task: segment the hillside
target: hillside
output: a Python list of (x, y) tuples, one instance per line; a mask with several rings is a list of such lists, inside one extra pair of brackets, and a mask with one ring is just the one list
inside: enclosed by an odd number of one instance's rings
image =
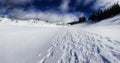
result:
[[(119, 24), (107, 25), (105, 23), (103, 27), (103, 24), (104, 22), (109, 23), (112, 21), (116, 22), (120, 22), (119, 18), (119, 16), (116, 16), (116, 17), (108, 19), (99, 23), (85, 26), (85, 27), (80, 24), (72, 26), (67, 26), (59, 25), (59, 26), (54, 23), (52, 24), (44, 22), (32, 23), (35, 21), (20, 21), (16, 23), (16, 21), (10, 21), (5, 19), (3, 22), (3, 18), (0, 23), (0, 63), (120, 63), (120, 42), (119, 38), (120, 34), (117, 32), (120, 32), (120, 28)], [(115, 38), (114, 37), (117, 37), (117, 39)]]

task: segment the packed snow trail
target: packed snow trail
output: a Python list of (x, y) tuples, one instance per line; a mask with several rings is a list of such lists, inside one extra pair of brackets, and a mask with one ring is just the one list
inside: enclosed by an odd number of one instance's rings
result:
[(40, 63), (120, 63), (120, 42), (118, 41), (113, 40), (108, 37), (105, 37), (95, 34), (81, 30), (78, 30), (73, 28), (65, 27), (67, 28), (63, 28), (63, 30), (54, 37), (56, 38), (53, 38), (53, 39), (49, 44), (46, 49), (44, 49), (45, 52), (39, 54), (39, 59), (41, 59), (37, 62)]

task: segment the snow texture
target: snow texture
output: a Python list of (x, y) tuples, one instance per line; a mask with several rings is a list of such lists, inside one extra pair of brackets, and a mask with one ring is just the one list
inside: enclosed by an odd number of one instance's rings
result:
[(50, 42), (49, 46), (47, 46), (47, 49), (43, 49), (47, 52), (40, 53), (40, 61), (37, 63), (119, 63), (120, 61), (120, 48), (119, 50), (120, 46), (119, 47), (120, 43), (119, 41), (117, 41), (113, 40), (108, 37), (104, 37), (96, 34), (87, 32), (80, 30), (73, 29), (69, 28), (65, 28), (64, 31), (59, 32), (57, 36)]
[[(120, 32), (120, 27), (118, 24), (108, 25), (106, 27), (104, 23), (104, 27), (101, 22), (103, 22), (105, 21), (102, 21), (94, 25), (87, 25), (86, 27), (82, 27), (81, 24), (80, 24), (73, 26), (69, 26), (57, 25), (54, 23), (52, 23), (52, 24), (40, 21), (35, 20), (21, 21), (16, 20), (12, 20), (5, 18), (0, 18), (1, 19), (0, 24), (0, 63), (120, 63), (120, 37), (119, 33), (115, 33), (117, 32), (115, 31)], [(115, 19), (113, 18), (117, 18), (120, 16), (116, 16), (116, 17), (106, 20), (108, 22), (112, 22), (110, 21)], [(118, 18), (117, 21), (113, 21), (116, 22), (120, 22), (120, 21)], [(115, 35), (117, 36), (117, 39), (114, 39)], [(106, 31), (110, 31), (109, 33)]]

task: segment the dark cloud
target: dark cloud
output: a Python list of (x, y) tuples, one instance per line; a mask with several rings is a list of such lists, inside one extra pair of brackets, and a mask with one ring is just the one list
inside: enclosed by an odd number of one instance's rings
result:
[[(15, 15), (20, 16), (17, 14), (27, 12), (27, 15), (29, 11), (34, 10), (33, 12), (37, 13), (37, 11), (39, 15), (39, 12), (44, 12), (42, 13), (49, 12), (56, 13), (57, 15), (59, 14), (63, 15), (61, 14), (70, 14), (68, 13), (73, 14), (79, 16), (82, 14), (83, 15), (88, 15), (86, 16), (90, 15), (91, 12), (95, 11), (100, 8), (102, 7), (102, 8), (106, 6), (106, 4), (112, 3), (111, 2), (111, 0), (103, 0), (105, 1), (101, 0), (0, 0), (0, 15), (7, 15), (11, 17), (12, 15), (12, 17), (16, 17), (17, 16)], [(116, 0), (112, 0), (112, 2), (114, 1), (118, 1)], [(21, 11), (22, 9), (22, 12), (19, 12), (19, 10)], [(16, 10), (17, 8), (17, 12)], [(12, 13), (14, 14), (11, 14)]]
[(30, 2), (32, 2), (32, 0), (0, 0), (0, 3), (3, 4), (22, 4)]
[(45, 10), (54, 9), (52, 10), (56, 9), (55, 10), (61, 5), (62, 1), (63, 0), (36, 0), (32, 3), (35, 8), (41, 10)]
[[(52, 10), (56, 11), (61, 12), (65, 9), (68, 10), (65, 12), (86, 12), (93, 9), (90, 7), (94, 5), (93, 4), (97, 1), (93, 0), (92, 2), (87, 3), (87, 6), (86, 4), (82, 4), (84, 3), (88, 0), (0, 0), (0, 8), (6, 8), (6, 10), (11, 10), (15, 8), (20, 8), (25, 10), (29, 9), (27, 10), (31, 9), (31, 7), (38, 11), (45, 11)], [(65, 2), (69, 2), (65, 4), (64, 5), (66, 5), (66, 7), (62, 6), (62, 10), (60, 7), (62, 5), (63, 5), (64, 1)]]
[[(70, 12), (79, 12), (80, 11), (80, 12), (88, 13), (94, 11), (94, 9), (92, 8), (95, 4), (97, 0), (91, 0), (88, 2), (88, 0), (82, 0), (81, 2), (80, 0), (72, 0), (70, 1), (69, 6), (70, 6), (70, 9), (69, 10)], [(88, 2), (88, 3), (87, 3)]]

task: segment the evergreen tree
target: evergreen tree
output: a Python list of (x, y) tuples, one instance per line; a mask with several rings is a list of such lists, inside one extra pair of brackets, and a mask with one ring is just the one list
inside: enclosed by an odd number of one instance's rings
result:
[(72, 25), (81, 23), (86, 21), (87, 19), (84, 17), (80, 17), (78, 21), (76, 21), (68, 23), (68, 24)]
[(100, 10), (97, 12), (95, 13), (94, 11), (92, 14), (89, 18), (89, 20), (96, 22), (99, 22), (101, 20), (112, 17), (118, 14), (120, 14), (120, 5), (117, 3), (115, 3), (115, 4), (104, 10)]
[(85, 22), (86, 20), (86, 18), (84, 17), (80, 17), (78, 23)]

